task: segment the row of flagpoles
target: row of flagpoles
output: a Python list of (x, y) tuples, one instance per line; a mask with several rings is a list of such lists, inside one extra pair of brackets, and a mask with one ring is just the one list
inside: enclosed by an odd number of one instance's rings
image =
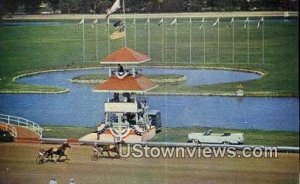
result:
[[(114, 33), (110, 34), (110, 19), (107, 19), (106, 25), (108, 30), (107, 33), (108, 40), (107, 41), (108, 48), (107, 52), (110, 53), (110, 45), (111, 40), (122, 38), (124, 39), (123, 46), (127, 46), (126, 39), (126, 23), (125, 19), (117, 21), (112, 25), (117, 29)], [(169, 24), (165, 24), (165, 20), (163, 18), (157, 23), (161, 28), (161, 43), (162, 47), (161, 56), (162, 62), (165, 62), (165, 54), (164, 47), (166, 43), (167, 45), (164, 35), (164, 26), (167, 25), (174, 26), (174, 62), (177, 63), (177, 23), (178, 25), (177, 18), (174, 18)], [(235, 19), (232, 17), (227, 27), (232, 29), (232, 62), (235, 63)], [(217, 27), (217, 62), (220, 63), (220, 18), (218, 18), (213, 22), (212, 27)], [(201, 19), (199, 29), (203, 31), (203, 60), (206, 64), (206, 37), (205, 26), (207, 21), (203, 18)], [(250, 50), (249, 39), (250, 35), (249, 30), (249, 18), (247, 17), (243, 22), (243, 28), (247, 30), (247, 63), (250, 64)], [(82, 50), (83, 62), (87, 61), (86, 60), (85, 53), (85, 19), (83, 19), (78, 23), (78, 27), (82, 24)], [(189, 25), (189, 62), (192, 63), (192, 27), (193, 21), (191, 16), (188, 23)], [(148, 18), (145, 23), (145, 27), (148, 31), (148, 55), (151, 56), (151, 26), (150, 18)], [(256, 29), (262, 27), (262, 63), (264, 63), (264, 18), (259, 19), (257, 23)], [(98, 31), (97, 27), (98, 23), (98, 18), (91, 23), (92, 28), (95, 29), (96, 45), (96, 60), (99, 61), (98, 44)], [(134, 46), (136, 50), (136, 36), (137, 32), (136, 25), (136, 19), (134, 18), (131, 25), (134, 25)]]

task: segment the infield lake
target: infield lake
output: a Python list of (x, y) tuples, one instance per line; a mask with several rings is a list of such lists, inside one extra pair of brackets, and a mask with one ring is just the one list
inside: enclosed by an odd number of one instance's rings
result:
[[(167, 127), (175, 127), (198, 126), (230, 128), (245, 129), (277, 130), (298, 131), (299, 123), (299, 102), (298, 98), (275, 98), (245, 97), (241, 98), (233, 97), (207, 96), (147, 96), (151, 109), (157, 109), (161, 111), (163, 124)], [(68, 88), (71, 92), (62, 94), (0, 94), (0, 113), (24, 117), (42, 125), (48, 124), (59, 125), (92, 126), (104, 119), (103, 104), (108, 98), (108, 94), (96, 93), (92, 92), (92, 86), (83, 84), (78, 84), (67, 81), (77, 75), (103, 73), (107, 73), (106, 69), (90, 69), (88, 70), (79, 70), (43, 73), (18, 79), (19, 83), (56, 86)], [(252, 73), (218, 70), (205, 70), (179, 69), (145, 68), (142, 73), (147, 74), (184, 74), (187, 78), (183, 85), (200, 85), (242, 81), (259, 79), (259, 75)]]

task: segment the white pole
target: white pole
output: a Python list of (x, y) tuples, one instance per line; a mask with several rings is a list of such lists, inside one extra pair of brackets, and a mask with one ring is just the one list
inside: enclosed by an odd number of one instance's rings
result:
[(97, 62), (99, 57), (98, 52), (98, 31), (97, 20), (95, 25), (96, 27), (96, 60)]
[(82, 25), (83, 31), (82, 30), (83, 33), (82, 37), (83, 39), (82, 43), (83, 53), (83, 62), (85, 62), (85, 21), (83, 18), (84, 22), (83, 20), (83, 27)]
[(107, 21), (107, 38), (108, 38), (107, 43), (108, 47), (107, 45), (107, 54), (111, 53), (110, 52), (110, 22), (108, 18)]
[(164, 62), (164, 20), (162, 19), (161, 27), (161, 31), (162, 43), (162, 49), (161, 47), (162, 51), (162, 57), (161, 55), (162, 59), (162, 62)]
[(148, 35), (148, 54), (150, 58), (150, 54), (152, 53), (150, 53), (151, 49), (151, 47), (150, 43), (151, 45), (150, 40), (151, 40), (150, 33), (150, 20), (148, 17), (147, 21)]
[(250, 54), (249, 39), (249, 19), (247, 22), (247, 61), (248, 65), (250, 61)]
[(204, 63), (206, 63), (206, 58), (205, 53), (206, 55), (205, 51), (206, 53), (206, 47), (205, 49), (206, 44), (205, 41), (206, 43), (205, 36), (205, 21), (203, 17), (202, 21), (203, 25), (203, 41), (204, 47), (203, 48), (204, 52), (203, 56), (204, 60)]
[(192, 19), (190, 16), (189, 26), (190, 36), (189, 34), (190, 44), (190, 52), (189, 54), (190, 58), (189, 56), (190, 62), (191, 64), (192, 60)]
[(134, 17), (134, 44), (136, 50), (136, 19)]
[(125, 14), (125, 0), (123, 0), (123, 9), (124, 23), (125, 24), (124, 27), (124, 46), (127, 47), (127, 41), (126, 28)]
[(233, 64), (235, 61), (235, 39), (234, 24), (234, 18), (232, 18), (232, 58)]
[(262, 62), (264, 65), (265, 61), (265, 57), (264, 59), (265, 55), (264, 57), (265, 52), (264, 54), (265, 50), (265, 47), (264, 38), (265, 40), (264, 35), (264, 20), (262, 17)]
[(217, 21), (219, 22), (217, 22), (218, 26), (218, 58), (217, 62), (220, 63), (220, 35), (219, 26), (220, 22), (218, 17)]
[(168, 49), (168, 26), (167, 29), (166, 28), (164, 35), (165, 33), (166, 38), (165, 36), (165, 46), (166, 50), (164, 51), (164, 55), (165, 63), (168, 63), (168, 59), (165, 57), (168, 56), (168, 51), (167, 53)]
[(174, 52), (175, 58), (174, 59), (176, 64), (177, 60), (177, 19), (176, 17), (175, 28), (175, 54)]
[(117, 115), (118, 121), (118, 141), (121, 142), (122, 138), (122, 115), (124, 114), (120, 113), (115, 114)]

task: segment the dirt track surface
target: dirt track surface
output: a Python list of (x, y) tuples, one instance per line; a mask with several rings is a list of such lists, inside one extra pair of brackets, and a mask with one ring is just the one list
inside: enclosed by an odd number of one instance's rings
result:
[[(68, 183), (69, 179), (74, 177), (76, 184), (83, 183), (299, 183), (299, 158), (298, 154), (290, 154), (282, 153), (278, 155), (278, 158), (205, 158), (126, 158), (116, 159), (102, 158), (97, 161), (90, 161), (91, 150), (91, 146), (82, 146), (76, 145), (67, 151), (70, 160), (65, 162), (55, 163), (49, 162), (38, 166), (35, 161), (40, 145), (36, 144), (12, 143), (6, 144), (0, 143), (0, 184), (20, 183), (37, 184), (47, 183), (53, 176), (58, 182), (58, 184)], [(47, 148), (54, 145), (42, 145)]]

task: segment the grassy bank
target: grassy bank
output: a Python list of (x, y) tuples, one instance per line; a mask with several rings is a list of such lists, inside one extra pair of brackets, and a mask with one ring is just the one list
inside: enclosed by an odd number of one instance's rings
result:
[[(212, 26), (216, 18), (207, 18), (205, 24), (205, 51), (203, 29), (199, 29), (202, 17), (194, 18), (191, 27), (192, 34), (191, 51), (191, 61), (189, 55), (190, 43), (188, 18), (178, 18), (177, 53), (175, 61), (174, 33), (175, 27), (169, 25), (171, 18), (165, 18), (164, 35), (164, 43), (161, 42), (162, 38), (161, 29), (157, 24), (159, 19), (151, 18), (151, 32), (150, 55), (152, 59), (147, 65), (160, 66), (222, 67), (227, 68), (257, 70), (266, 73), (261, 79), (236, 83), (230, 83), (189, 87), (183, 86), (162, 86), (155, 90), (171, 93), (202, 93), (206, 92), (219, 93), (232, 93), (236, 91), (236, 86), (241, 83), (244, 87), (247, 95), (252, 96), (298, 96), (298, 26), (296, 22), (291, 20), (286, 21), (273, 19), (266, 17), (264, 24), (264, 49), (262, 42), (262, 28), (256, 28), (259, 18), (252, 17), (249, 29), (249, 56), (248, 52), (247, 29), (243, 29), (244, 18), (235, 18), (234, 50), (235, 54), (233, 58), (232, 42), (233, 38), (232, 29), (229, 25), (231, 18), (220, 18), (220, 35), (218, 39), (217, 28)], [(12, 80), (17, 75), (34, 71), (54, 69), (100, 66), (99, 61), (108, 54), (122, 46), (122, 40), (112, 40), (108, 43), (107, 36), (115, 30), (112, 26), (107, 26), (105, 20), (101, 19), (96, 27), (98, 36), (96, 40), (96, 31), (91, 26), (92, 19), (86, 20), (85, 31), (85, 41), (86, 59), (83, 63), (82, 44), (82, 27), (77, 28), (77, 20), (59, 20), (63, 25), (52, 24), (44, 26), (39, 25), (29, 26), (0, 26), (0, 37), (1, 41), (0, 48), (0, 92), (45, 91), (61, 91), (56, 87), (49, 87), (18, 84)], [(148, 53), (147, 31), (144, 27), (146, 20), (140, 19), (136, 20), (137, 38), (134, 42), (134, 26), (129, 18), (127, 25), (127, 46), (144, 53)], [(218, 46), (220, 48), (219, 57), (217, 50)], [(162, 58), (162, 45), (164, 54)]]
[[(244, 144), (257, 145), (280, 146), (299, 146), (299, 133), (295, 132), (281, 131), (272, 131), (252, 130), (248, 129), (244, 130), (232, 129), (214, 128), (200, 127), (187, 127), (185, 128), (163, 128), (161, 132), (156, 135), (151, 141), (162, 142), (166, 141), (171, 142), (187, 142), (187, 137), (189, 133), (196, 132), (203, 132), (209, 130), (213, 130), (216, 132), (240, 132), (244, 133), (245, 140)], [(95, 132), (96, 128), (86, 127), (82, 127), (50, 126), (46, 126), (42, 128), (44, 128), (43, 137), (50, 138), (80, 138), (89, 133)]]
[(48, 125), (50, 126), (43, 126), (44, 130), (43, 133), (43, 137), (46, 138), (80, 138), (87, 134), (91, 133), (96, 131), (96, 128), (86, 127), (65, 126), (54, 126)]
[(299, 146), (299, 133), (295, 132), (281, 131), (267, 131), (259, 130), (245, 129), (247, 130), (217, 128), (199, 127), (191, 127), (187, 128), (165, 128), (151, 140), (154, 141), (161, 141), (182, 142), (186, 142), (188, 134), (194, 132), (204, 132), (208, 130), (212, 130), (219, 133), (229, 132), (233, 133), (235, 132), (239, 132), (244, 133), (245, 143), (243, 144), (256, 145), (260, 145), (277, 146), (281, 145), (292, 146)]

